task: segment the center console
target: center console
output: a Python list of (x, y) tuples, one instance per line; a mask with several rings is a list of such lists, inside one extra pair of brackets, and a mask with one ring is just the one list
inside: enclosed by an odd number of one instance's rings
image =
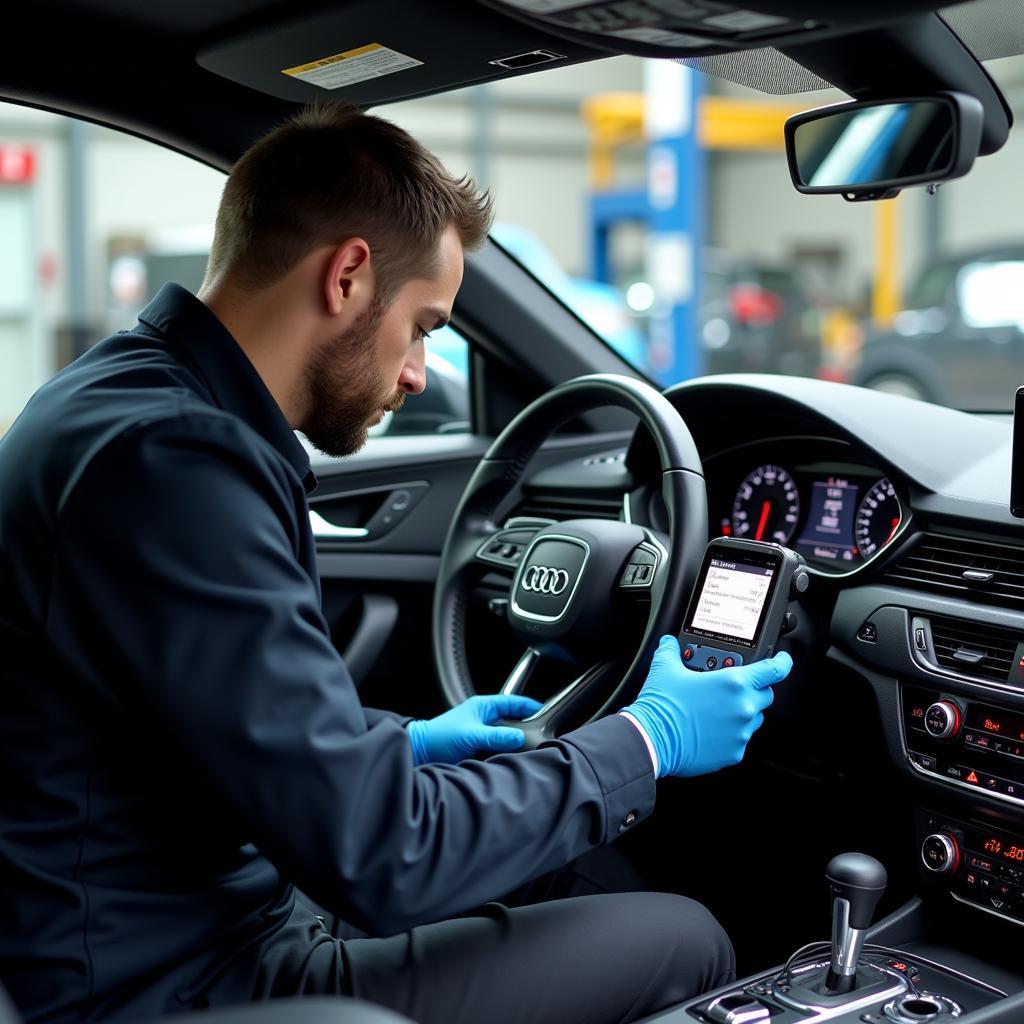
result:
[(884, 922), (869, 929), (871, 917), (887, 879), (881, 865), (869, 857), (849, 853), (834, 859), (827, 871), (833, 914), (831, 942), (811, 943), (795, 951), (786, 964), (701, 997), (656, 1018), (659, 1024), (818, 1024), (923, 1024), (957, 1019), (965, 1024), (1007, 1024), (1024, 1020), (1024, 798), (1024, 687), (1018, 693), (979, 686), (934, 685), (905, 676), (895, 684), (883, 680), (878, 690), (883, 711), (890, 715), (889, 747), (905, 775), (918, 783), (910, 789), (894, 786), (892, 799), (906, 799), (905, 853), (916, 864), (916, 897)]
[[(648, 1020), (668, 1024), (795, 1024), (829, 1021), (838, 1024), (941, 1024), (1001, 1004), (1009, 1008), (1008, 994), (997, 986), (923, 955), (866, 941), (871, 918), (886, 883), (886, 872), (879, 862), (865, 855), (853, 853), (834, 857), (826, 873), (833, 901), (832, 941), (811, 943), (795, 951), (784, 966), (705, 995), (681, 1007)], [(925, 847), (936, 856), (933, 864), (929, 858), (929, 870), (938, 870), (939, 863), (959, 866), (967, 855), (965, 843), (981, 838), (937, 818), (932, 825), (943, 828), (941, 842), (926, 836)], [(1024, 1018), (1024, 992), (1018, 1010)], [(1021, 1018), (1008, 1016), (1000, 1019), (1007, 1021)]]

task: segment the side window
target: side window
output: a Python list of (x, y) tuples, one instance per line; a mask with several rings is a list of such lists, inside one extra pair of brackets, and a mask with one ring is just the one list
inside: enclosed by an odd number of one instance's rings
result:
[[(145, 140), (58, 115), (9, 104), (0, 104), (0, 436), (6, 431), (33, 392), (51, 376), (108, 334), (134, 326), (139, 313), (166, 282), (177, 282), (195, 293), (203, 280), (218, 203), (225, 179), (221, 172)], [(450, 432), (469, 429), (468, 345), (454, 329), (447, 328), (428, 339), (428, 389), (375, 429), (374, 434)]]
[[(11, 104), (0, 104), (0, 435), (10, 426), (31, 394), (51, 376), (111, 332), (134, 325), (138, 313), (164, 281), (172, 278), (193, 289), (201, 280), (215, 212), (224, 180), (224, 174), (150, 142), (65, 117)], [(178, 259), (186, 264), (170, 268), (166, 261)]]
[(471, 431), (471, 421), (469, 395), (469, 343), (454, 327), (447, 326), (431, 333), (426, 342), (426, 388), (422, 394), (408, 397), (398, 413), (390, 413), (370, 431), (370, 441), (377, 437), (417, 434), (462, 433)]

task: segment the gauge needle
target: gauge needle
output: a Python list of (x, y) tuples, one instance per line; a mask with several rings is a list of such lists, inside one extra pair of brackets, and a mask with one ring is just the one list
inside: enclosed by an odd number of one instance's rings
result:
[(891, 520), (891, 530), (884, 543), (887, 544), (891, 540), (899, 526), (900, 522), (900, 518), (896, 517)]
[(758, 541), (762, 541), (769, 516), (771, 506), (769, 501), (765, 500), (763, 503), (760, 517), (754, 539)]

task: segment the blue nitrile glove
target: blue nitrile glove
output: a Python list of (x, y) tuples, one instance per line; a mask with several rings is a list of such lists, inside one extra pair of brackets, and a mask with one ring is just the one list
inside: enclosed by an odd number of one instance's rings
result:
[(475, 695), (454, 708), (430, 720), (412, 720), (407, 726), (415, 765), (440, 762), (454, 763), (481, 752), (506, 752), (518, 750), (524, 745), (525, 737), (521, 729), (491, 724), (503, 718), (525, 718), (541, 709), (541, 703), (524, 695)]
[(692, 776), (712, 772), (740, 761), (750, 738), (763, 722), (763, 712), (773, 701), (772, 685), (784, 679), (793, 667), (789, 653), (780, 652), (772, 658), (746, 665), (714, 671), (697, 672), (686, 668), (681, 661), (679, 641), (673, 635), (662, 636), (647, 678), (635, 702), (622, 710), (640, 724), (650, 741), (658, 762), (658, 775)]

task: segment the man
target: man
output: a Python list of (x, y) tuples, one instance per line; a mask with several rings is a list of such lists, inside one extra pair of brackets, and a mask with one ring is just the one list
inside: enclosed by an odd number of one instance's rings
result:
[[(705, 909), (680, 897), (644, 893), (597, 896), (513, 909), (485, 902), (602, 845), (652, 811), (656, 776), (697, 774), (739, 761), (789, 657), (717, 674), (714, 688), (682, 667), (674, 638), (663, 641), (642, 694), (629, 708), (537, 750), (466, 761), (466, 755), (521, 747), (521, 730), (492, 724), (500, 716), (522, 717), (538, 706), (525, 698), (479, 698), (426, 723), (363, 708), (323, 620), (306, 497), (314, 482), (294, 427), (325, 452), (341, 456), (359, 449), (371, 425), (424, 387), (424, 337), (448, 319), (462, 276), (463, 250), (482, 243), (490, 205), (398, 128), (345, 105), (304, 112), (257, 143), (234, 167), (222, 197), (206, 281), (198, 298), (173, 285), (161, 291), (132, 332), (110, 337), (39, 390), (0, 445), (0, 766), (0, 976), (29, 1020), (144, 1019), (202, 1006), (305, 993), (345, 993), (376, 1001), (424, 1022), (633, 1020), (732, 977), (732, 947)], [(340, 942), (296, 890), (351, 925)]]

